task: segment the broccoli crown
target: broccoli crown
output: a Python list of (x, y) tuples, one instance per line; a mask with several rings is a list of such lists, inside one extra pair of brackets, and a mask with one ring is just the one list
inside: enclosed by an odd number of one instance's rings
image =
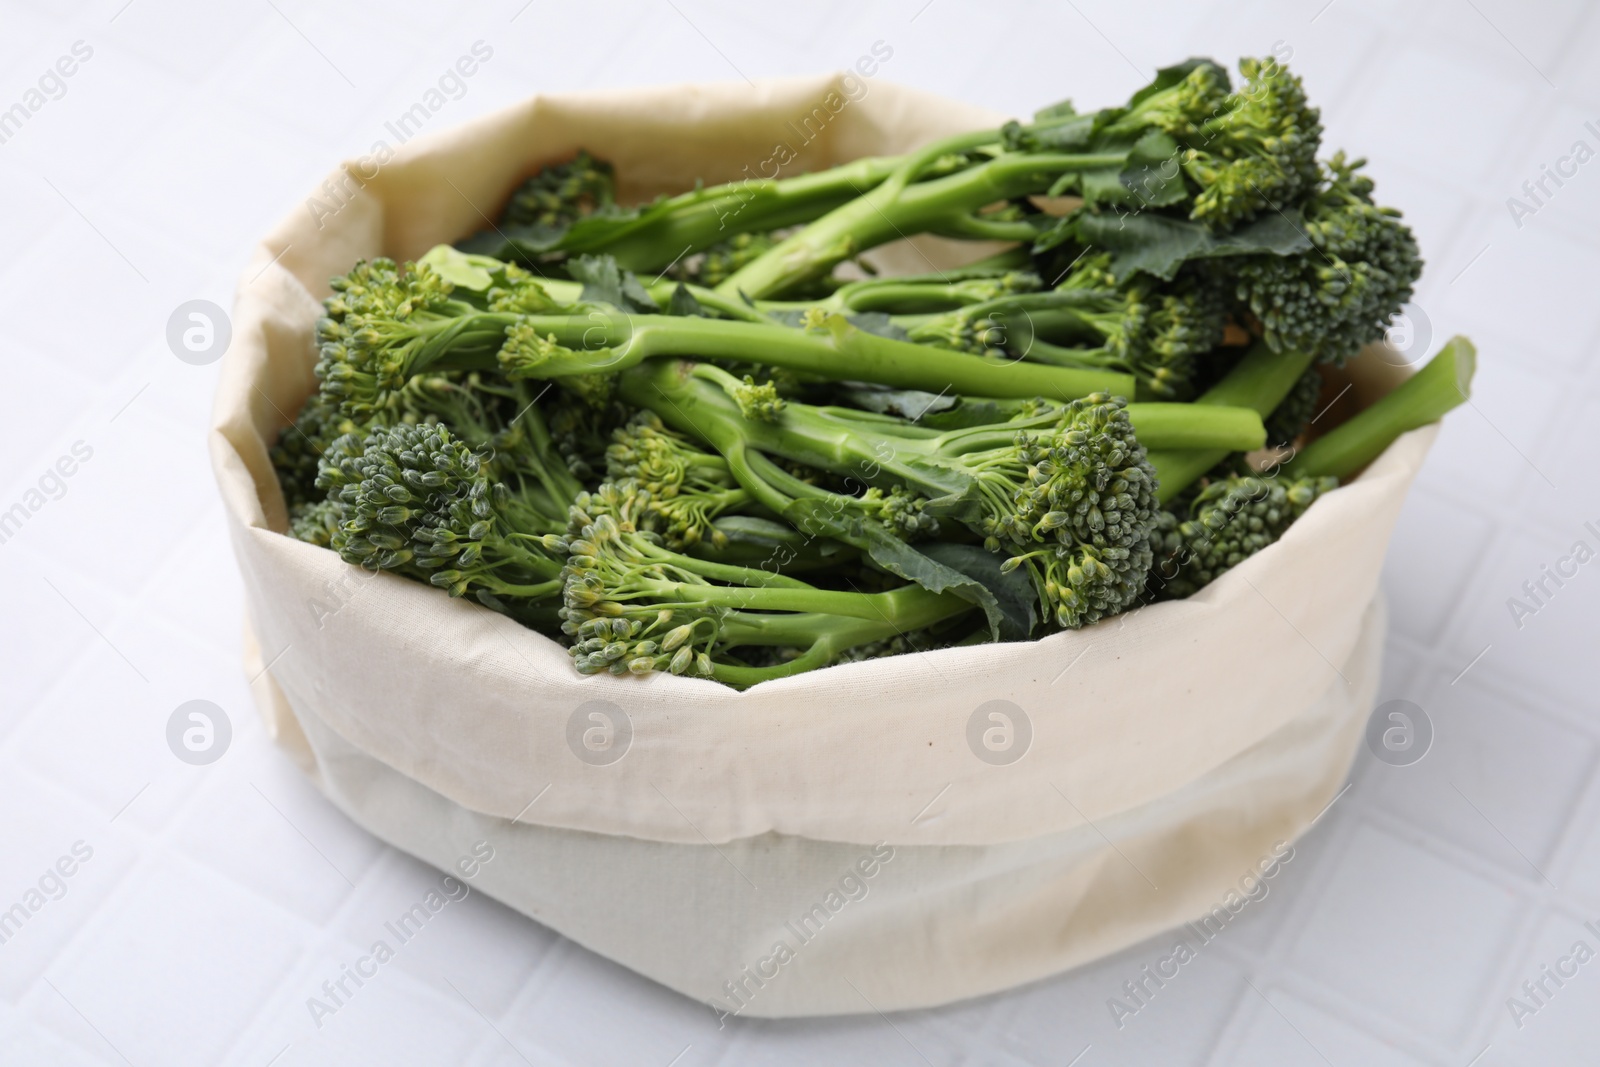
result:
[(1316, 158), (1322, 131), (1319, 110), (1309, 105), (1300, 78), (1272, 58), (1245, 58), (1239, 64), (1246, 83), (1222, 101), (1219, 113), (1209, 116), (1191, 132), (1173, 133), (1189, 147), (1182, 160), (1183, 169), (1202, 186), (1193, 203), (1190, 216), (1221, 231), (1254, 217), (1261, 211), (1295, 201), (1319, 179)]
[(667, 428), (653, 412), (642, 411), (628, 424), (615, 430), (613, 442), (606, 451), (607, 481), (616, 484), (626, 483), (637, 488), (631, 507), (635, 526), (659, 534), (670, 549), (688, 548), (706, 540), (718, 547), (726, 546), (727, 536), (713, 524), (722, 515), (751, 503), (747, 494), (737, 486), (722, 456), (700, 450), (685, 437)]
[(298, 540), (322, 547), (331, 547), (333, 536), (337, 529), (343, 513), (337, 501), (324, 500), (304, 501), (290, 508), (289, 534)]
[(905, 486), (895, 485), (886, 490), (877, 487), (869, 488), (850, 505), (851, 509), (881, 524), (903, 540), (911, 541), (938, 536), (940, 528), (938, 519), (927, 511), (928, 499)]
[(333, 293), (324, 301), (325, 316), (316, 325), (320, 357), (315, 369), (323, 392), (340, 403), (345, 414), (356, 417), (378, 413), (391, 392), (403, 386), (410, 372), (405, 347), (418, 336), (411, 324), (448, 317), (451, 306), (452, 285), (427, 266), (397, 267), (392, 260), (382, 258), (358, 264), (349, 274), (332, 280)]
[(584, 150), (569, 162), (544, 168), (523, 182), (512, 194), (501, 221), (503, 225), (561, 228), (614, 204), (614, 182), (612, 165), (594, 158)]
[(1366, 345), (1382, 338), (1390, 320), (1410, 298), (1423, 264), (1414, 238), (1396, 210), (1374, 205), (1371, 180), (1357, 173), (1365, 160), (1347, 161), (1340, 152), (1326, 164), (1322, 181), (1302, 205), (1306, 233), (1314, 248), (1297, 256), (1246, 256), (1239, 265), (1237, 295), (1261, 323), (1265, 339), (1274, 349), (1312, 352), (1319, 360), (1342, 363)]
[(1099, 316), (1096, 323), (1106, 331), (1105, 349), (1118, 366), (1135, 374), (1151, 395), (1163, 399), (1185, 399), (1192, 395), (1198, 357), (1212, 350), (1222, 341), (1229, 314), (1224, 289), (1200, 264), (1186, 265), (1172, 283), (1162, 284), (1140, 273), (1123, 286), (1121, 305), (1113, 315)]
[(1103, 337), (1099, 350), (1064, 350), (1069, 357), (1075, 354), (1087, 363), (1108, 366), (1134, 374), (1151, 396), (1165, 400), (1186, 399), (1194, 393), (1198, 359), (1222, 342), (1229, 315), (1227, 291), (1218, 271), (1200, 261), (1184, 265), (1173, 280), (1165, 283), (1140, 272), (1118, 285), (1111, 272), (1109, 252), (1083, 256), (1059, 286), (1058, 290), (1102, 294), (1101, 300), (1084, 306), (1079, 315)]
[(1191, 140), (1201, 136), (1206, 124), (1228, 106), (1230, 83), (1225, 69), (1210, 61), (1199, 61), (1179, 80), (1171, 86), (1148, 94), (1107, 125), (1104, 132), (1112, 136), (1137, 136), (1145, 127), (1152, 126), (1180, 140)]
[(1187, 519), (1164, 511), (1154, 540), (1160, 557), (1150, 579), (1157, 595), (1166, 598), (1186, 598), (1280, 537), (1321, 495), (1338, 487), (1338, 479), (1309, 477), (1288, 482), (1251, 475), (1234, 475), (1206, 485), (1187, 506)]
[(1055, 429), (1045, 432), (1019, 430), (1011, 448), (966, 454), (961, 463), (981, 484), (985, 517), (979, 527), (989, 551), (1009, 550), (1005, 570), (1027, 566), (1050, 616), (1059, 626), (1077, 628), (1124, 609), (1139, 595), (1151, 562), (1149, 536), (1155, 513), (1155, 473), (1133, 431), (1124, 399), (1097, 394), (1063, 405)]
[(564, 549), (560, 537), (526, 532), (537, 527), (504, 484), (491, 480), (489, 454), (472, 450), (443, 426), (403, 424), (388, 429), (376, 428), (362, 440), (351, 434), (336, 440), (322, 464), (317, 483), (338, 506), (341, 517), (329, 543), (348, 562), (374, 570), (408, 570), (459, 597), (469, 591), (512, 596), (539, 596), (554, 591), (538, 587), (561, 569), (555, 555)]
[(393, 396), (412, 376), (457, 353), (488, 359), (502, 344), (505, 327), (519, 315), (568, 310), (552, 299), (532, 274), (507, 264), (486, 294), (470, 298), (488, 304), (486, 308), (455, 296), (455, 287), (427, 262), (398, 265), (382, 258), (359, 263), (349, 274), (331, 280), (332, 293), (324, 302), (324, 314), (317, 324), (319, 355), (316, 371), (323, 392), (339, 404), (344, 414), (355, 419), (380, 417)]
[[(574, 640), (569, 650), (580, 673), (647, 674), (657, 671), (710, 677), (713, 669), (712, 657), (727, 608), (693, 601), (693, 587), (710, 585), (703, 577), (676, 564), (674, 555), (661, 547), (652, 534), (639, 532), (637, 524), (649, 507), (650, 494), (635, 482), (607, 483), (579, 497), (572, 507), (567, 562), (563, 575), (562, 630)], [(663, 603), (682, 587), (686, 587), (676, 603)]]
[(1289, 445), (1305, 431), (1317, 413), (1322, 387), (1321, 373), (1312, 367), (1297, 380), (1286, 397), (1270, 414), (1264, 421), (1267, 433), (1267, 447), (1280, 447)]
[(776, 422), (787, 401), (779, 395), (776, 384), (769, 380), (758, 383), (754, 376), (746, 374), (739, 384), (730, 388), (729, 392), (744, 418), (767, 422)]
[(670, 276), (680, 281), (693, 283), (710, 288), (714, 288), (743, 267), (776, 246), (778, 239), (767, 233), (754, 232), (737, 234), (705, 249), (702, 253), (689, 257), (671, 270)]

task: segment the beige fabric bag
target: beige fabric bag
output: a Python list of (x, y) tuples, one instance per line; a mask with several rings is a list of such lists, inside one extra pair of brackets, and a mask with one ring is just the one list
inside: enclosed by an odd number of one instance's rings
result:
[[(348, 567), (333, 553), (284, 537), (285, 511), (266, 450), (314, 386), (312, 331), (328, 278), (375, 254), (406, 258), (483, 226), (522, 175), (584, 147), (616, 163), (623, 196), (642, 197), (752, 172), (786, 142), (804, 169), (908, 147), (997, 117), (890, 85), (824, 79), (541, 97), (437, 137), (408, 144), (337, 211), (298, 211), (262, 244), (240, 287), (210, 448), (250, 604), (248, 666), (268, 727), (338, 805), (386, 842), (447, 868), (482, 838), (497, 851), (474, 885), (583, 944), (722, 1011), (779, 1016), (912, 1008), (990, 992), (1092, 959), (1210, 910), (1320, 814), (1346, 774), (1375, 692), (1385, 622), (1377, 585), (1387, 537), (1436, 430), (1404, 436), (1356, 481), (1319, 501), (1283, 539), (1189, 600), (1144, 608), (1095, 627), (1031, 642), (958, 649), (845, 665), (737, 692), (701, 679), (579, 677), (562, 647), (487, 610), (409, 580)], [(1370, 401), (1401, 373), (1371, 352), (1351, 366), (1354, 395)], [(951, 251), (931, 240), (884, 253), (910, 264)], [(805, 146), (794, 131), (819, 106), (833, 117)]]

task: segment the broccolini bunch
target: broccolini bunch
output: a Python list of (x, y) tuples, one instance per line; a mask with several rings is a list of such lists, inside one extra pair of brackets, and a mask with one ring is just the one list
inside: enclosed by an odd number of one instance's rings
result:
[[(1422, 265), (1412, 234), (1343, 152), (1319, 163), (1322, 124), (1299, 79), (1274, 60), (1244, 60), (1238, 86), (1216, 62), (1195, 59), (1164, 70), (1122, 105), (1085, 113), (1060, 103), (1021, 123), (954, 136), (901, 156), (865, 159), (811, 174), (704, 185), (636, 207), (620, 203), (612, 166), (587, 152), (539, 171), (517, 188), (491, 230), (406, 263), (376, 258), (333, 280), (317, 330), (317, 390), (273, 448), (290, 533), (356, 565), (421, 581), (510, 616), (566, 644), (580, 674), (673, 674), (744, 687), (829, 664), (1085, 627), (1145, 603), (1192, 595), (1270, 546), (1400, 434), (1438, 418), (1467, 396), (1475, 358), (1469, 342), (1453, 340), (1420, 374), (1338, 427), (1324, 417), (1325, 374), (1380, 338), (1413, 289)], [(863, 253), (916, 232), (1009, 245), (954, 271), (876, 277)]]

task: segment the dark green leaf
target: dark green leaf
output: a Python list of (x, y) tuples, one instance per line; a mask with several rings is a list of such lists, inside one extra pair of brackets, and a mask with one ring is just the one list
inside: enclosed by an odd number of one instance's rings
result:
[(1136, 106), (1150, 96), (1167, 89), (1179, 83), (1198, 67), (1207, 66), (1215, 69), (1221, 85), (1226, 89), (1231, 87), (1231, 82), (1226, 68), (1211, 59), (1202, 57), (1192, 57), (1176, 65), (1159, 69), (1154, 79), (1148, 84), (1130, 97), (1130, 106)]
[(703, 307), (688, 289), (686, 285), (680, 282), (673, 291), (667, 310), (668, 315), (703, 317), (709, 317)]
[(1030, 634), (1037, 620), (1038, 594), (1026, 569), (1020, 567), (1008, 573), (1002, 573), (1003, 556), (988, 551), (980, 545), (951, 542), (937, 542), (919, 546), (924, 555), (973, 579), (990, 591), (996, 600), (1003, 619), (996, 636), (1000, 640), (1023, 640)]
[(1067, 235), (1088, 246), (1109, 250), (1114, 253), (1112, 268), (1119, 279), (1141, 271), (1169, 281), (1187, 260), (1254, 254), (1290, 255), (1308, 250), (1312, 246), (1303, 231), (1298, 210), (1290, 209), (1265, 215), (1229, 233), (1215, 236), (1205, 224), (1149, 212), (1129, 213), (1081, 211), (1070, 218), (1068, 226), (1058, 227), (1046, 236), (1058, 243)]
[(917, 390), (897, 389), (864, 383), (850, 383), (839, 391), (841, 397), (858, 407), (880, 414), (889, 414), (916, 421), (930, 413), (943, 411), (957, 404), (959, 398)]
[(606, 255), (588, 255), (575, 258), (565, 266), (571, 278), (584, 283), (580, 298), (583, 302), (608, 304), (620, 310), (656, 314), (660, 309), (632, 272), (622, 271), (613, 257)]
[[(878, 566), (888, 572), (935, 592), (949, 592), (983, 609), (993, 636), (1004, 639), (1015, 639), (1019, 622), (1013, 610), (1003, 606), (998, 596), (980, 581), (928, 555), (897, 537), (881, 525), (847, 513), (842, 515), (833, 510), (823, 499), (803, 499), (792, 502), (782, 514), (802, 533), (833, 538), (861, 549)], [(1020, 636), (1026, 636), (1027, 630), (1024, 626)]]
[(957, 398), (957, 403), (944, 410), (932, 412), (923, 417), (920, 422), (932, 429), (943, 430), (963, 429), (983, 425), (991, 425), (1008, 421), (1021, 411), (1027, 401), (968, 398)]
[(1071, 100), (1067, 99), (1046, 107), (1035, 112), (1033, 117), (1035, 123), (1040, 124), (1077, 115), (1077, 111)]

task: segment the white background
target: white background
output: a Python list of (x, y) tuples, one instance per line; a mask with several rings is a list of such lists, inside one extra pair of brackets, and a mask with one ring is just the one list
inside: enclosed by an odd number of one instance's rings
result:
[[(161, 1065), (870, 1064), (1457, 1065), (1593, 1063), (1600, 1052), (1600, 961), (1591, 962), (1518, 1030), (1506, 999), (1600, 923), (1600, 785), (1596, 784), (1600, 562), (1584, 568), (1518, 629), (1505, 603), (1600, 521), (1600, 372), (1588, 356), (1600, 327), (1600, 162), (1590, 162), (1518, 227), (1505, 202), (1580, 139), (1600, 150), (1600, 15), (1575, 0), (1313, 0), (1303, 3), (757, 3), (702, 0), (600, 5), (404, 0), (358, 5), (295, 0), (12, 0), (0, 5), (0, 110), (81, 39), (94, 55), (0, 150), (0, 511), (18, 501), (77, 440), (94, 454), (0, 552), (0, 910), (11, 906), (78, 840), (94, 854), (0, 951), (0, 1063)], [(304, 1002), (434, 877), (425, 867), (375, 842), (333, 810), (261, 735), (240, 669), (240, 595), (204, 450), (215, 368), (180, 363), (163, 340), (168, 314), (195, 296), (226, 305), (252, 240), (294, 209), (337, 160), (361, 153), (480, 38), (494, 55), (433, 121), (437, 129), (540, 90), (807, 73), (847, 66), (879, 40), (894, 50), (880, 75), (1019, 115), (1068, 95), (1087, 107), (1119, 101), (1157, 66), (1202, 53), (1228, 62), (1284, 44), (1323, 112), (1329, 145), (1369, 156), (1382, 199), (1405, 209), (1430, 261), (1418, 298), (1436, 336), (1470, 332), (1483, 355), (1474, 405), (1453, 414), (1398, 527), (1386, 575), (1394, 619), (1382, 697), (1415, 700), (1434, 721), (1438, 741), (1421, 764), (1394, 769), (1362, 756), (1349, 789), (1298, 848), (1271, 892), (1119, 1031), (1105, 1004), (1166, 939), (1025, 989), (933, 1012), (784, 1023), (729, 1022), (475, 895), (448, 910), (320, 1030)], [(184, 766), (165, 747), (165, 722), (180, 702), (214, 700), (232, 717), (233, 747), (211, 767)]]

